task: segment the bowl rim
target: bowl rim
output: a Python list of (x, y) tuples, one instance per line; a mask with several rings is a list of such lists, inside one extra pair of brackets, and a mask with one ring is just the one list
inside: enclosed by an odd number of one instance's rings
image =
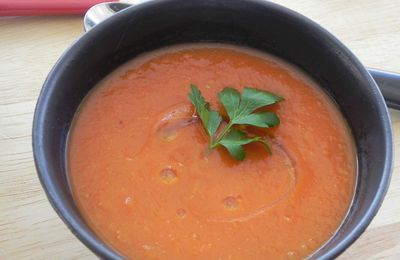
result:
[[(70, 215), (69, 208), (65, 206), (60, 198), (59, 192), (53, 183), (47, 162), (43, 142), (44, 138), (43, 134), (43, 124), (45, 121), (48, 101), (56, 86), (53, 83), (62, 71), (70, 56), (76, 54), (79, 49), (83, 46), (85, 42), (89, 41), (102, 31), (112, 27), (121, 20), (127, 19), (132, 12), (140, 12), (140, 9), (157, 7), (158, 3), (177, 2), (180, 0), (151, 0), (127, 8), (117, 13), (99, 24), (84, 34), (72, 45), (63, 53), (47, 76), (42, 88), (35, 108), (32, 132), (32, 145), (36, 170), (42, 186), (45, 191), (47, 197), (55, 211), (75, 236), (93, 252), (102, 258), (110, 259), (121, 258), (118, 253), (88, 231), (81, 220), (78, 217)], [(371, 87), (372, 93), (375, 99), (376, 107), (383, 123), (383, 129), (385, 152), (386, 154), (382, 176), (376, 195), (360, 222), (355, 225), (351, 231), (335, 246), (321, 256), (322, 259), (330, 259), (339, 255), (355, 241), (365, 230), (377, 212), (381, 205), (390, 183), (393, 161), (393, 151), (391, 122), (389, 114), (382, 95), (375, 82), (367, 70), (345, 45), (330, 33), (319, 25), (306, 17), (298, 13), (280, 5), (262, 0), (246, 0), (248, 2), (280, 13), (280, 15), (289, 16), (293, 19), (305, 24), (322, 36), (324, 41), (328, 41), (334, 46), (342, 51), (350, 61), (354, 69), (364, 77)], [(228, 0), (240, 2), (244, 0)]]

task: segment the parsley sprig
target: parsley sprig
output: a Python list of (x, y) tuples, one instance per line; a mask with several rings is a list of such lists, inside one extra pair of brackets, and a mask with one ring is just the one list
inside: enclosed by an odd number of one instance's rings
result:
[(232, 156), (238, 160), (244, 160), (245, 156), (244, 145), (256, 142), (263, 144), (267, 151), (271, 154), (271, 149), (268, 143), (263, 137), (250, 135), (247, 131), (237, 129), (241, 125), (249, 125), (263, 128), (267, 128), (279, 125), (280, 121), (277, 115), (272, 112), (256, 112), (257, 109), (280, 102), (283, 98), (272, 93), (254, 88), (245, 87), (242, 94), (234, 88), (226, 87), (218, 94), (218, 98), (224, 107), (229, 118), (222, 130), (217, 133), (223, 119), (219, 112), (211, 109), (209, 103), (205, 100), (197, 86), (192, 84), (189, 98), (193, 104), (200, 119), (209, 137), (209, 142), (208, 146), (209, 150), (215, 149), (219, 146), (225, 147)]

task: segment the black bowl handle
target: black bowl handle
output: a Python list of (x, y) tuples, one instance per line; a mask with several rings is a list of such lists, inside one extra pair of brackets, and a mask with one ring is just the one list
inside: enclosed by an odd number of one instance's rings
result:
[(400, 74), (372, 69), (368, 69), (369, 72), (374, 79), (380, 89), (388, 107), (400, 110)]

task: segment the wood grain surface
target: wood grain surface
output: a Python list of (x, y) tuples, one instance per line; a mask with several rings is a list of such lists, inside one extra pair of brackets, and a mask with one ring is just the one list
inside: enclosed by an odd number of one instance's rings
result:
[[(18, 17), (0, 18), (0, 259), (97, 259), (67, 228), (51, 207), (38, 180), (34, 166), (31, 144), (31, 128), (35, 104), (44, 79), (62, 52), (83, 33), (82, 16), (64, 17)], [(277, 2), (301, 13), (314, 20), (330, 31), (348, 46), (366, 66), (400, 72), (400, 0), (331, 0), (327, 1), (309, 0), (278, 0)], [(389, 190), (381, 209), (367, 230), (340, 258), (345, 259), (400, 259), (400, 156), (395, 156), (393, 176)], [(391, 110), (394, 134), (395, 153), (400, 154), (400, 112)]]

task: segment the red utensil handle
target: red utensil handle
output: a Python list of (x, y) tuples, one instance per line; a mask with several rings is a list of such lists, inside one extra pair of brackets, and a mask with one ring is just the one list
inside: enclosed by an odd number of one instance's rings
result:
[(0, 0), (0, 16), (21, 16), (44, 15), (51, 15), (74, 14), (83, 14), (92, 6), (99, 3), (104, 2), (114, 2), (111, 0), (106, 1), (104, 0)]

